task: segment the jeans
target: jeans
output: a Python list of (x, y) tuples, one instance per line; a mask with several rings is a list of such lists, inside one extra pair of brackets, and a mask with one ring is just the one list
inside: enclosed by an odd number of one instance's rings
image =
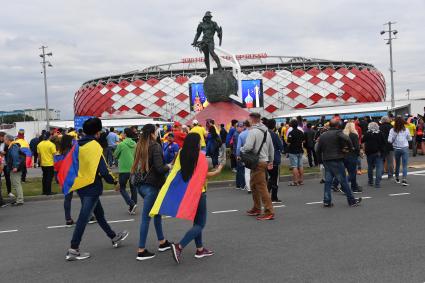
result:
[(219, 157), (219, 153), (218, 149), (213, 151), (210, 154), (212, 160), (212, 164), (214, 168), (215, 167), (219, 165), (219, 160), (218, 162)]
[(78, 249), (83, 235), (86, 227), (90, 218), (93, 213), (99, 225), (109, 238), (113, 239), (116, 235), (107, 222), (104, 215), (104, 211), (100, 201), (99, 196), (87, 196), (81, 197), (81, 207), (80, 212), (74, 231), (71, 242), (71, 249)]
[(324, 203), (329, 204), (332, 202), (331, 189), (333, 179), (336, 178), (341, 185), (342, 189), (346, 195), (349, 206), (355, 202), (355, 198), (353, 197), (352, 192), (348, 184), (346, 176), (344, 164), (341, 158), (337, 160), (332, 160), (322, 161), (325, 168), (325, 173), (324, 196)]
[(7, 194), (10, 194), (11, 192), (11, 183), (10, 172), (8, 168), (6, 167), (5, 167), (3, 172), (4, 174), (7, 191)]
[(54, 167), (52, 166), (42, 166), (42, 191), (43, 195), (50, 195), (52, 191), (51, 192), (53, 178), (54, 176)]
[[(136, 204), (137, 202), (137, 191), (135, 187), (129, 181), (130, 177), (130, 173), (119, 173), (119, 178), (120, 192), (125, 201), (127, 205), (132, 206)], [(131, 199), (129, 196), (126, 190), (127, 181), (128, 182), (130, 186)]]
[(66, 195), (65, 194), (64, 200), (64, 204), (65, 220), (68, 221), (72, 219), (71, 214), (71, 204), (73, 196), (73, 192), (71, 192)]
[(357, 159), (357, 170), (362, 170), (361, 158), (360, 155)]
[(186, 246), (193, 240), (195, 241), (195, 244), (197, 248), (201, 248), (203, 247), (202, 240), (202, 231), (206, 224), (207, 213), (206, 202), (206, 193), (202, 193), (198, 206), (195, 218), (193, 224), (192, 228), (188, 231), (182, 239), (179, 244), (184, 248)]
[(111, 167), (114, 163), (114, 159), (113, 154), (116, 148), (114, 145), (114, 147), (108, 146), (106, 150), (106, 160), (109, 166)]
[(368, 170), (368, 183), (373, 186), (373, 171), (376, 167), (376, 173), (375, 186), (379, 186), (382, 178), (383, 170), (383, 159), (380, 153), (375, 153), (367, 156)]
[(236, 171), (237, 169), (236, 176), (236, 187), (239, 188), (245, 188), (245, 168), (242, 162), (238, 161), (237, 160), (237, 164)]
[[(142, 213), (141, 214), (140, 236), (139, 239), (139, 248), (144, 249), (145, 247), (151, 218), (149, 214), (154, 204), (158, 194), (158, 189), (157, 189), (150, 185), (144, 184), (139, 187), (138, 191), (144, 200)], [(158, 241), (164, 240), (164, 237), (162, 227), (162, 216), (157, 214), (154, 218), (154, 225), (156, 232)]]
[(403, 179), (406, 179), (407, 177), (407, 169), (408, 163), (409, 151), (407, 147), (405, 148), (400, 148), (402, 149), (395, 148), (394, 151), (395, 160), (396, 162), (395, 175), (397, 179), (399, 178), (400, 166), (400, 158), (402, 162), (402, 171)]
[(348, 179), (351, 184), (351, 188), (352, 190), (356, 190), (358, 188), (357, 179), (356, 181), (357, 175), (357, 161), (358, 157), (356, 156), (348, 156), (344, 158), (344, 165), (348, 172)]
[(317, 158), (315, 153), (314, 148), (307, 147), (306, 149), (307, 153), (308, 162), (310, 167), (317, 166), (318, 162), (317, 164)]
[(280, 166), (279, 164), (275, 164), (274, 163), (273, 168), (274, 169), (268, 170), (269, 179), (268, 180), (268, 190), (271, 194), (271, 200), (273, 201), (277, 201), (278, 199), (277, 192), (278, 194), (278, 188), (279, 170)]
[(388, 152), (387, 152), (384, 158), (385, 162), (386, 160), (388, 176), (390, 178), (392, 178), (394, 174), (394, 151), (392, 150)]

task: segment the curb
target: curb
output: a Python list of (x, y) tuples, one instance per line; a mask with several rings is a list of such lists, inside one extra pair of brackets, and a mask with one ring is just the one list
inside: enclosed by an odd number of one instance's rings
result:
[[(213, 191), (225, 188), (233, 188), (235, 185), (235, 180), (229, 181), (215, 181), (208, 183), (208, 190)], [(58, 193), (59, 194), (48, 196), (41, 195), (39, 196), (31, 196), (25, 197), (25, 202), (41, 201), (52, 200), (59, 200), (64, 198), (62, 194)], [(320, 178), (321, 174), (319, 173), (308, 173), (304, 175), (304, 179), (308, 180), (313, 179)], [(104, 190), (102, 196), (108, 196), (119, 195), (119, 192), (112, 190)], [(292, 176), (288, 175), (284, 175), (279, 177), (279, 182), (287, 182), (291, 180)]]

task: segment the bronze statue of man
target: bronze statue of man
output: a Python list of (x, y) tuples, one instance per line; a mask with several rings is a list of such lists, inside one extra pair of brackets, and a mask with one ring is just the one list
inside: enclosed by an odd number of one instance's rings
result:
[[(204, 59), (207, 71), (207, 75), (210, 75), (210, 65), (209, 56), (211, 55), (217, 65), (219, 70), (222, 70), (222, 68), (219, 57), (217, 55), (214, 51), (214, 36), (216, 32), (219, 38), (219, 46), (221, 46), (222, 40), (222, 28), (215, 22), (211, 20), (212, 17), (211, 12), (207, 11), (204, 16), (202, 22), (199, 23), (195, 37), (192, 45), (197, 48), (204, 53)], [(201, 41), (198, 41), (199, 37), (203, 32), (203, 37)]]

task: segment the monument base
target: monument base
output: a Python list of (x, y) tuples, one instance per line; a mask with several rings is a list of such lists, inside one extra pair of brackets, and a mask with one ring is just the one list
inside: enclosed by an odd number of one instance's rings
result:
[(221, 124), (227, 125), (233, 118), (239, 121), (243, 121), (247, 119), (249, 115), (248, 111), (235, 104), (231, 102), (214, 102), (216, 103), (211, 103), (204, 109), (200, 112), (194, 116), (192, 120), (197, 120), (201, 125), (205, 126), (206, 120), (211, 119), (215, 120), (215, 125), (219, 126)]

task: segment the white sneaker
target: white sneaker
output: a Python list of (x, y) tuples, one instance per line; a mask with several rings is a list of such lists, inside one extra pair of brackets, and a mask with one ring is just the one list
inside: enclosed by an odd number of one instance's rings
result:
[(11, 198), (15, 198), (15, 195), (13, 193), (9, 193), (8, 196)]

